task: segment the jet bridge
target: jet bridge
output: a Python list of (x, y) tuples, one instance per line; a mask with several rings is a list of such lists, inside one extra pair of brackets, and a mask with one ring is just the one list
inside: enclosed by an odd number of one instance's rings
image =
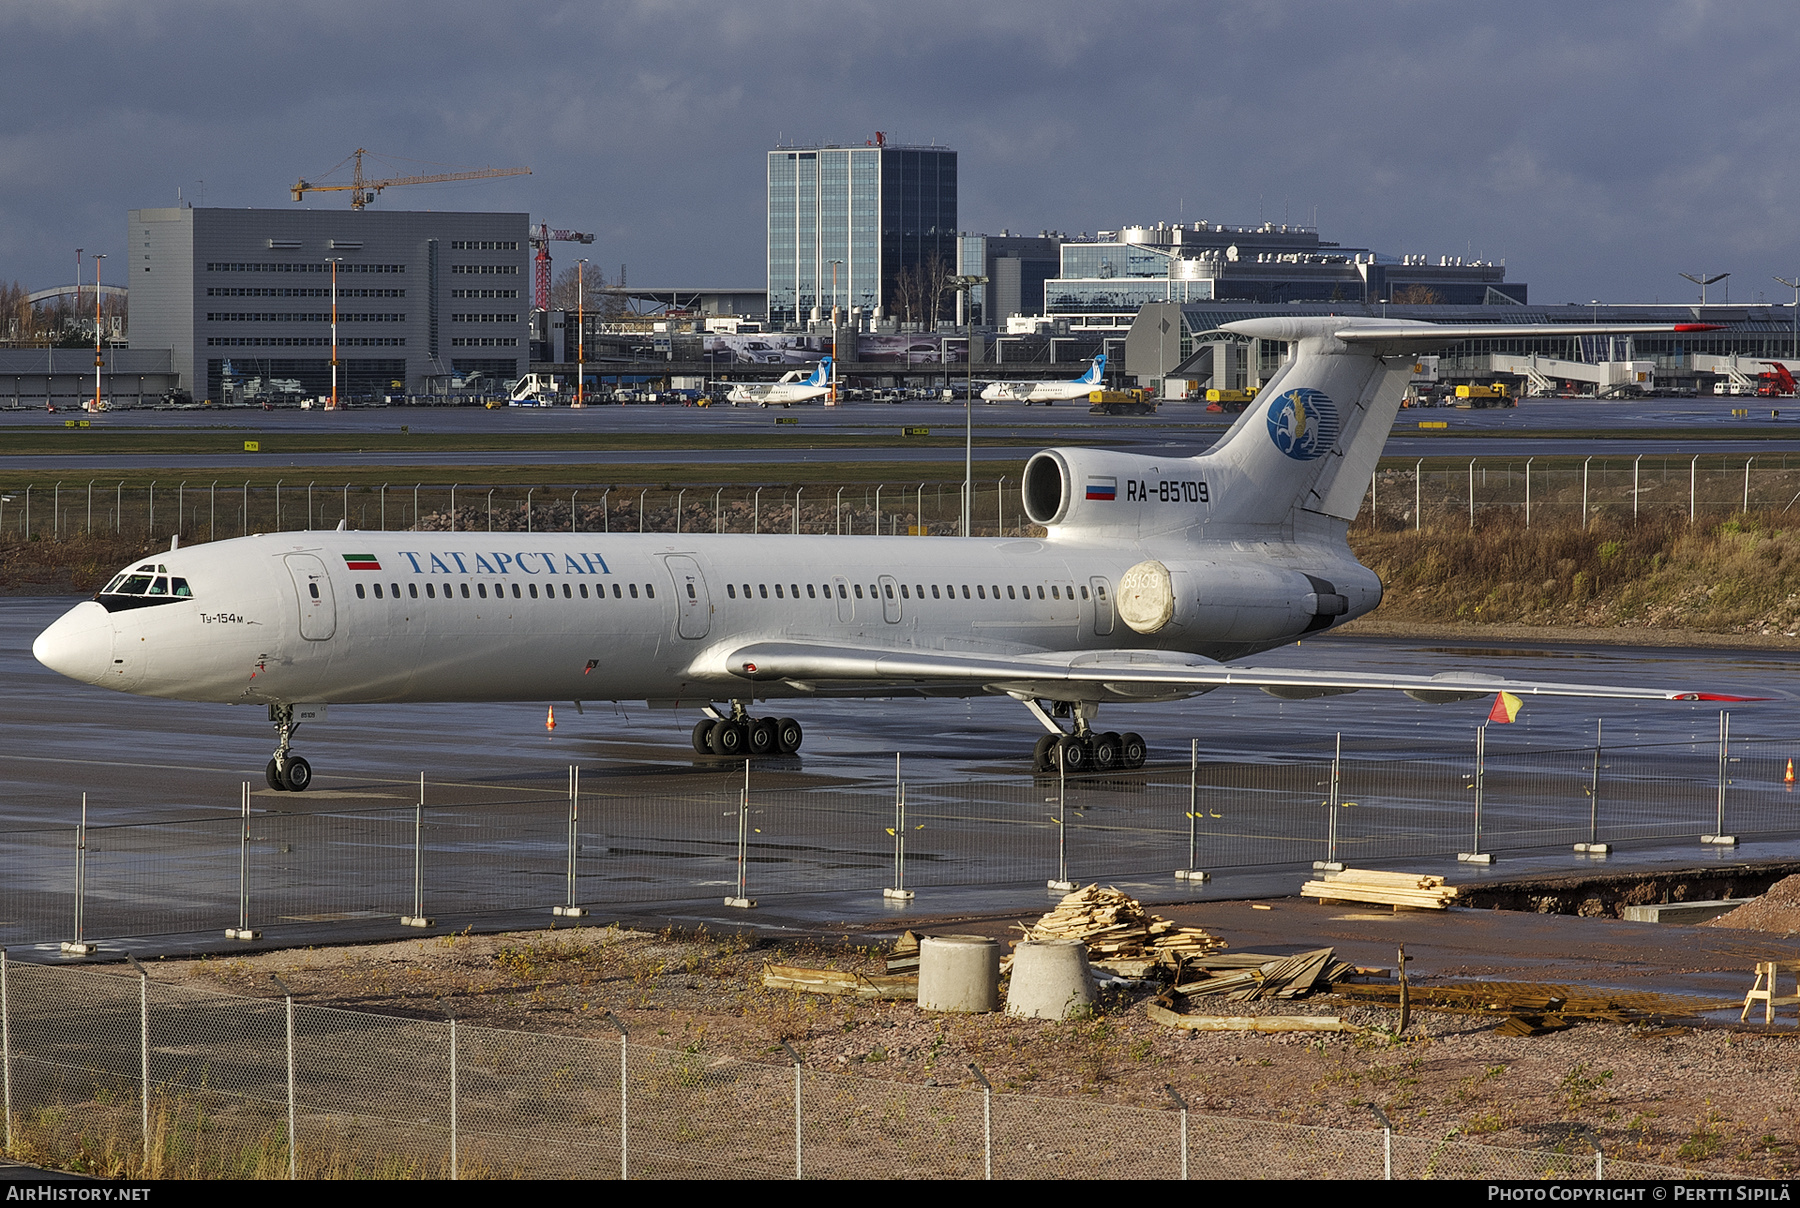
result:
[(1539, 353), (1520, 355), (1495, 353), (1489, 355), (1491, 373), (1525, 376), (1534, 395), (1557, 395), (1562, 381), (1579, 381), (1593, 384), (1599, 397), (1617, 397), (1628, 393), (1647, 392), (1654, 387), (1654, 360), (1628, 360), (1591, 363), (1554, 358)]

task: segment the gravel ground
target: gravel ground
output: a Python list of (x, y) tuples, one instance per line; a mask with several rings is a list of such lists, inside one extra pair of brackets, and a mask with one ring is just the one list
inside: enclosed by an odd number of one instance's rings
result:
[[(880, 972), (884, 943), (852, 937), (773, 942), (751, 936), (584, 927), (491, 936), (455, 935), (357, 947), (280, 951), (238, 958), (156, 963), (155, 978), (266, 996), (277, 972), (305, 1002), (441, 1020), (448, 1006), (468, 1024), (611, 1038), (610, 1010), (638, 1041), (781, 1065), (778, 1044), (787, 1040), (808, 1062), (846, 1074), (941, 1085), (974, 1085), (967, 1063), (980, 1065), (998, 1090), (1159, 1107), (1168, 1082), (1204, 1113), (1358, 1129), (1374, 1127), (1368, 1104), (1380, 1106), (1402, 1132), (1524, 1148), (1567, 1139), (1574, 1125), (1591, 1126), (1611, 1158), (1689, 1166), (1736, 1176), (1789, 1177), (1800, 1171), (1800, 1037), (1791, 1013), (1772, 1030), (1734, 1023), (1682, 1026), (1583, 1023), (1566, 1032), (1527, 1038), (1496, 1036), (1494, 1016), (1415, 1011), (1411, 1029), (1396, 1039), (1397, 1012), (1319, 996), (1280, 1004), (1233, 1003), (1221, 1009), (1232, 1014), (1338, 1014), (1368, 1031), (1351, 1034), (1180, 1033), (1145, 1018), (1146, 986), (1114, 991), (1092, 1017), (1061, 1022), (922, 1014), (912, 1002), (858, 1000), (762, 989), (764, 962)], [(1414, 977), (1416, 984), (1451, 983), (1463, 977), (1571, 981), (1567, 969), (1531, 969), (1510, 958), (1486, 963), (1464, 959)], [(1644, 966), (1627, 983), (1640, 990), (1692, 992), (1692, 985)], [(1241, 944), (1202, 913), (1181, 923), (1207, 926), (1237, 950), (1269, 951), (1259, 936)], [(1536, 927), (1594, 925), (1588, 920), (1511, 916)], [(954, 929), (1005, 935), (1007, 922), (988, 920)], [(1687, 945), (1674, 943), (1684, 968), (1708, 964)], [(1491, 926), (1495, 912), (1464, 912), (1468, 926)], [(1719, 968), (1736, 971), (1743, 962), (1731, 953)], [(1297, 927), (1311, 917), (1282, 906)]]
[(1800, 873), (1777, 882), (1764, 894), (1754, 900), (1704, 924), (1713, 927), (1774, 933), (1791, 936), (1800, 931)]

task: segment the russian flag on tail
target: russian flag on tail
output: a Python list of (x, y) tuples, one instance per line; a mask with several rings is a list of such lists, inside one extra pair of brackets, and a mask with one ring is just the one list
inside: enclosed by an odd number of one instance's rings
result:
[(1505, 691), (1499, 691), (1488, 717), (1489, 722), (1505, 724), (1513, 723), (1522, 705), (1522, 698)]

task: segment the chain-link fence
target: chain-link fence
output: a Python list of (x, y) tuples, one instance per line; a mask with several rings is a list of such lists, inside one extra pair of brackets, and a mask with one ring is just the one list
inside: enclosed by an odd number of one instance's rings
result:
[(1606, 1159), (1580, 1138), (1553, 1150), (1515, 1150), (1384, 1131), (1360, 1132), (1198, 1114), (992, 1092), (979, 1084), (955, 1087), (874, 1081), (631, 1042), (539, 1034), (380, 1015), (163, 985), (148, 977), (7, 962), (0, 951), (0, 1068), (6, 1154), (17, 1160), (131, 1178), (984, 1178), (1651, 1179), (1693, 1177), (1691, 1170)]
[[(0, 487), (0, 540), (53, 540), (100, 533), (158, 542), (176, 534), (189, 543), (266, 532), (345, 527), (361, 531), (756, 533), (863, 535), (950, 535), (961, 531), (960, 481), (661, 485), (586, 483), (520, 485), (266, 480), (266, 476), (240, 481), (116, 479), (26, 481)], [(1588, 523), (1674, 513), (1697, 521), (1746, 512), (1783, 512), (1800, 502), (1800, 456), (1735, 454), (1645, 456), (1385, 459), (1371, 481), (1361, 522), (1410, 527), (1476, 525), (1492, 519), (1525, 524)], [(1027, 529), (1016, 476), (975, 481), (973, 521), (975, 535), (1019, 534)]]
[(578, 777), (494, 785), (418, 782), (364, 786), (325, 800), (237, 787), (238, 816), (176, 817), (112, 824), (97, 797), (66, 825), (0, 830), (0, 944), (68, 941), (370, 920), (464, 917), (497, 912), (800, 894), (880, 895), (882, 890), (1169, 878), (1173, 869), (1303, 868), (1318, 860), (1373, 868), (1464, 853), (1520, 853), (1598, 844), (1701, 842), (1704, 837), (1788, 836), (1800, 830), (1800, 795), (1790, 773), (1793, 746), (1782, 739), (1503, 750), (1496, 739), (1432, 761), (1353, 738), (1342, 752), (1193, 760), (1192, 766), (1066, 777), (1048, 774), (906, 784), (893, 766), (836, 769), (825, 783), (804, 783), (782, 766), (727, 767), (703, 789), (651, 794), (632, 783)]

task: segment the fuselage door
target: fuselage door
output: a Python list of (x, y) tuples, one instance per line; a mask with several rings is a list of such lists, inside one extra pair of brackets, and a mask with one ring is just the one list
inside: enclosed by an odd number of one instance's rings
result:
[(832, 590), (836, 596), (837, 620), (844, 625), (854, 621), (853, 604), (850, 598), (850, 590), (848, 580), (842, 576), (832, 579)]
[(1090, 580), (1089, 588), (1092, 599), (1094, 622), (1094, 631), (1097, 636), (1110, 636), (1114, 628), (1114, 610), (1109, 583), (1104, 577), (1094, 576)]
[(320, 641), (330, 639), (335, 632), (336, 622), (335, 598), (325, 564), (318, 557), (308, 554), (288, 554), (284, 560), (297, 592), (301, 637), (307, 640)]
[(712, 607), (703, 574), (693, 558), (683, 555), (668, 555), (665, 560), (672, 578), (678, 605), (678, 634), (685, 639), (703, 639), (709, 634)]
[(890, 624), (898, 624), (901, 619), (901, 606), (898, 581), (892, 575), (881, 575), (879, 579), (879, 587), (882, 597), (882, 605), (884, 620)]

